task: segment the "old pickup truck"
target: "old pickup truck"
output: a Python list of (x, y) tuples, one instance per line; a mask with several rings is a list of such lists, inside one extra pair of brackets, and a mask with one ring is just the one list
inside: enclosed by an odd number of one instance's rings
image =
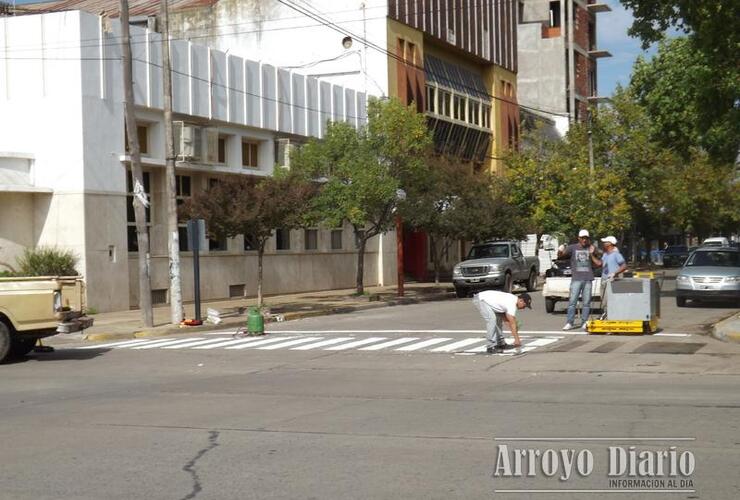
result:
[(84, 283), (80, 277), (14, 277), (12, 278), (0, 278), (0, 363), (14, 357), (22, 356), (31, 351), (38, 339), (61, 333), (71, 333), (92, 326), (93, 319), (85, 316)]
[(536, 289), (539, 270), (539, 261), (537, 257), (527, 257), (523, 256), (518, 242), (508, 241), (493, 241), (474, 245), (465, 260), (455, 265), (453, 269), (453, 284), (458, 297), (464, 297), (477, 290), (498, 288), (510, 293), (514, 283), (522, 283), (530, 292)]

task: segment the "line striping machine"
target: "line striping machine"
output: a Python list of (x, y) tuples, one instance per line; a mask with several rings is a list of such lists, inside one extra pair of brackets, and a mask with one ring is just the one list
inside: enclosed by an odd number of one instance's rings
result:
[(635, 273), (631, 278), (623, 278), (606, 282), (604, 294), (606, 311), (601, 319), (588, 320), (587, 329), (588, 334), (606, 334), (610, 333), (639, 335), (655, 333), (658, 329), (658, 323), (660, 316), (660, 285), (653, 272), (648, 273)]

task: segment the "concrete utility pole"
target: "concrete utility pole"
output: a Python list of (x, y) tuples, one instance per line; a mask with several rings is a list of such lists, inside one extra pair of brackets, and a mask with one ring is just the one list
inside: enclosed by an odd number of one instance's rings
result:
[(161, 0), (161, 10), (160, 14), (162, 38), (163, 84), (164, 108), (164, 121), (166, 168), (166, 194), (169, 264), (171, 324), (179, 324), (184, 318), (182, 298), (180, 254), (176, 192), (175, 155), (173, 129), (172, 122), (172, 93), (167, 0)]
[(149, 204), (144, 186), (137, 129), (137, 124), (134, 111), (134, 99), (132, 73), (132, 61), (130, 40), (128, 0), (120, 0), (120, 6), (122, 66), (124, 93), (125, 123), (127, 133), (134, 195), (133, 200), (138, 247), (139, 281), (139, 305), (144, 326), (149, 327), (153, 326), (153, 319), (151, 289), (148, 260), (149, 248), (149, 239), (146, 223), (146, 208)]

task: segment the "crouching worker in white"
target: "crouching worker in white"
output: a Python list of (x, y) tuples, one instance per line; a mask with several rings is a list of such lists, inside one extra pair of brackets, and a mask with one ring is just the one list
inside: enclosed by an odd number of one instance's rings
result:
[[(518, 295), (497, 291), (487, 290), (474, 295), (473, 301), (486, 323), (487, 352), (490, 354), (521, 346), (516, 319), (516, 314), (519, 309), (531, 308), (531, 298), (529, 294), (525, 293)], [(514, 344), (507, 344), (504, 340), (503, 329), (502, 331), (503, 321), (507, 322), (515, 341)]]

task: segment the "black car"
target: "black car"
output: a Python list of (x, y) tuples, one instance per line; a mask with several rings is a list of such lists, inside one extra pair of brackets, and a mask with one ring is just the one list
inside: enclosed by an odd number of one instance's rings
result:
[[(545, 272), (545, 277), (571, 277), (572, 275), (570, 257), (565, 259), (560, 259), (552, 261), (552, 267)], [(594, 268), (594, 277), (600, 277), (602, 272), (601, 268)]]
[(688, 247), (683, 245), (668, 246), (663, 255), (663, 263), (664, 267), (678, 267), (682, 266), (691, 253)]

